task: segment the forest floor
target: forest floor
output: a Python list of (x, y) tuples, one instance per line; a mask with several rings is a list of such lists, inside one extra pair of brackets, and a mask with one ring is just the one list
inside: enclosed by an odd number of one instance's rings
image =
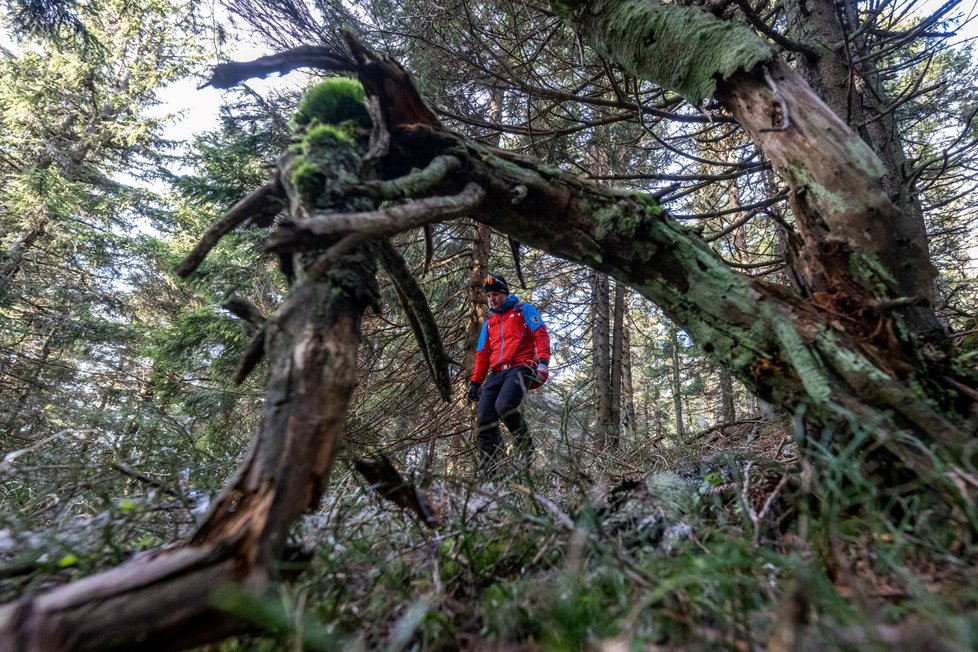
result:
[[(683, 446), (664, 448), (653, 443), (599, 454), (567, 442), (538, 449), (531, 471), (515, 471), (491, 483), (437, 476), (402, 487), (430, 507), (428, 526), (417, 514), (383, 498), (347, 458), (335, 468), (321, 510), (303, 519), (294, 530), (295, 561), (283, 564), (277, 593), (259, 600), (231, 590), (220, 594), (220, 606), (254, 624), (254, 633), (203, 648), (199, 652), (305, 650), (607, 650), (967, 650), (978, 649), (978, 587), (974, 543), (957, 535), (952, 514), (937, 514), (907, 495), (885, 496), (863, 478), (861, 459), (810, 455), (801, 461), (792, 424), (757, 418), (688, 436)], [(159, 494), (153, 507), (130, 500), (58, 530), (56, 537), (9, 526), (0, 532), (0, 596), (4, 602), (26, 591), (42, 590), (91, 574), (169, 539), (133, 534), (170, 519), (170, 532), (184, 537), (193, 529), (192, 505)]]
[(487, 485), (437, 477), (426, 490), (441, 522), (432, 529), (377, 495), (352, 473), (339, 480), (327, 508), (296, 535), (316, 552), (301, 574), (274, 599), (260, 603), (232, 595), (227, 607), (253, 619), (264, 633), (216, 646), (221, 650), (333, 649), (368, 650), (834, 650), (841, 649), (962, 650), (978, 648), (978, 618), (971, 612), (978, 596), (978, 584), (963, 541), (935, 540), (920, 532), (932, 514), (875, 517), (873, 488), (857, 482), (859, 470), (852, 460), (822, 460), (837, 469), (816, 482), (799, 461), (790, 424), (752, 420), (692, 437), (686, 447), (665, 453), (647, 448), (597, 456), (581, 454), (574, 459), (538, 455), (533, 469)]

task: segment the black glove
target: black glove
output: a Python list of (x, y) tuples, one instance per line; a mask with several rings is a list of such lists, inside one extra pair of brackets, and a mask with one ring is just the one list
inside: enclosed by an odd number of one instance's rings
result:
[(469, 384), (467, 396), (469, 402), (474, 403), (478, 403), (481, 384), (473, 381)]

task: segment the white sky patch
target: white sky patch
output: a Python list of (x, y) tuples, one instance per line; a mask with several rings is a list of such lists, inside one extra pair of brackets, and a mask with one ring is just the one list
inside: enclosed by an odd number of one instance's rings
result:
[[(166, 139), (187, 144), (198, 134), (216, 130), (219, 126), (219, 109), (228, 103), (236, 92), (232, 89), (217, 89), (209, 86), (198, 88), (203, 79), (187, 78), (169, 85), (159, 93), (160, 104), (149, 111), (151, 117), (172, 117), (165, 127), (164, 135)], [(262, 96), (267, 96), (271, 90), (299, 84), (298, 77), (290, 79), (286, 76), (272, 75), (266, 78), (246, 80), (247, 86)], [(230, 58), (234, 61), (250, 61), (274, 52), (259, 48), (239, 38), (232, 46)]]

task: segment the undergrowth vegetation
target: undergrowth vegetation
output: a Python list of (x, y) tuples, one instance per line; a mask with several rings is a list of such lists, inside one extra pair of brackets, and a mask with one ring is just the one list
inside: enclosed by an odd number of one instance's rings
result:
[[(977, 598), (970, 542), (956, 538), (953, 522), (861, 481), (862, 459), (816, 452), (811, 459), (823, 472), (816, 474), (798, 458), (794, 432), (766, 424), (761, 435), (747, 442), (748, 427), (736, 453), (715, 454), (704, 441), (650, 459), (648, 449), (633, 449), (591, 459), (540, 453), (533, 471), (488, 484), (431, 477), (427, 491), (440, 516), (440, 526), (431, 529), (382, 499), (351, 471), (339, 467), (325, 507), (295, 530), (295, 546), (312, 552), (309, 561), (281, 573), (298, 578), (281, 584), (278, 594), (259, 601), (229, 593), (221, 606), (255, 624), (256, 633), (209, 649), (217, 650), (342, 649), (425, 650), (645, 650), (973, 649), (978, 643), (978, 621), (971, 612)], [(646, 473), (621, 473), (622, 468), (652, 468)]]
[[(871, 429), (859, 430), (852, 446), (832, 456), (826, 445), (833, 432), (798, 433), (788, 424), (758, 419), (688, 438), (685, 445), (668, 448), (637, 446), (599, 455), (557, 435), (541, 436), (533, 468), (488, 484), (447, 474), (415, 478), (404, 464), (401, 473), (424, 492), (438, 514), (438, 527), (429, 527), (382, 497), (353, 469), (354, 447), (336, 467), (320, 511), (306, 516), (293, 530), (291, 560), (281, 564), (276, 592), (259, 600), (232, 589), (221, 593), (218, 606), (252, 624), (252, 633), (200, 650), (227, 652), (250, 650), (808, 650), (845, 649), (966, 650), (978, 648), (978, 585), (964, 512), (940, 512), (920, 499), (922, 484), (951, 491), (968, 476), (936, 459), (932, 477), (907, 479), (898, 489), (884, 491), (864, 478), (872, 448), (860, 442), (873, 436)], [(99, 514), (76, 514), (70, 509), (53, 510), (48, 528), (19, 528), (16, 513), (3, 516), (0, 587), (5, 595), (43, 589), (98, 572), (170, 539), (187, 537), (205, 510), (207, 492), (162, 489), (141, 483), (145, 492), (107, 501)]]

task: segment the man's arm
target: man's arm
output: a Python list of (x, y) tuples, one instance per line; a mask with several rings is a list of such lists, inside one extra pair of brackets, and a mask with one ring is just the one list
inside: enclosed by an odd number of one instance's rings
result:
[(535, 343), (537, 360), (544, 364), (549, 364), (551, 354), (549, 333), (542, 317), (535, 307), (529, 304), (524, 304), (523, 309), (523, 313), (524, 321), (531, 332)]
[(490, 350), (488, 332), (488, 322), (484, 322), (482, 329), (477, 345), (474, 368), (471, 380), (472, 383), (481, 384), (485, 379), (488, 373), (490, 365)]

